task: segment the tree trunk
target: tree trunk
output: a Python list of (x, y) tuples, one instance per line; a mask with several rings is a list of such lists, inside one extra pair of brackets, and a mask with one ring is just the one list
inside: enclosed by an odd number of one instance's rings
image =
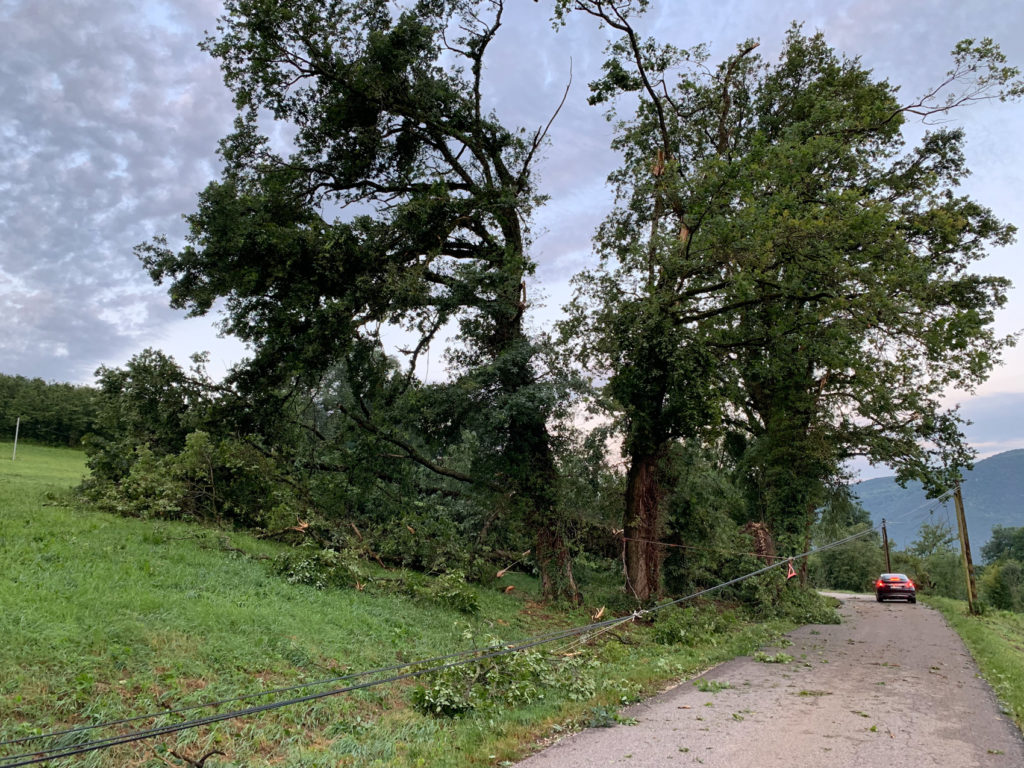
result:
[(565, 534), (565, 521), (559, 517), (557, 487), (558, 472), (551, 450), (546, 425), (538, 420), (528, 419), (525, 423), (513, 421), (514, 441), (525, 472), (518, 476), (517, 489), (529, 506), (526, 512), (526, 524), (536, 532), (535, 559), (539, 569), (543, 596), (548, 599), (564, 598), (574, 605), (579, 605), (580, 597), (572, 569), (572, 560)]
[(536, 525), (536, 559), (539, 569), (543, 597), (550, 599), (564, 598), (574, 605), (580, 605), (581, 599), (573, 573), (571, 555), (557, 522), (549, 520)]
[[(514, 409), (508, 425), (508, 438), (505, 455), (512, 484), (518, 496), (527, 506), (524, 512), (525, 522), (536, 533), (535, 558), (539, 569), (543, 596), (547, 599), (565, 598), (573, 605), (579, 605), (580, 597), (572, 570), (572, 558), (566, 539), (566, 523), (560, 516), (558, 506), (558, 470), (551, 446), (546, 413), (533, 409)], [(524, 356), (516, 357), (518, 347), (529, 344), (522, 327), (522, 311), (525, 307), (525, 300), (515, 312), (507, 311), (499, 320), (490, 343), (496, 359), (506, 356), (513, 356), (502, 366), (501, 387), (513, 398), (537, 384), (529, 359)], [(521, 282), (508, 283), (516, 292), (506, 297), (505, 309), (517, 306), (512, 302), (518, 298)]]
[(659, 475), (660, 454), (634, 456), (627, 473), (626, 506), (624, 520), (624, 566), (627, 591), (641, 602), (646, 602), (660, 593), (661, 564), (663, 557), (659, 540), (661, 525), (661, 503), (663, 494), (660, 486)]

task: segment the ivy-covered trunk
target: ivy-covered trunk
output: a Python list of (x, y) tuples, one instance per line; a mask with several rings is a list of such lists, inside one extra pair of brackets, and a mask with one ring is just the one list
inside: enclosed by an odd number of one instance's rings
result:
[(564, 520), (558, 507), (557, 485), (558, 471), (550, 445), (550, 437), (541, 413), (527, 413), (520, 417), (513, 417), (509, 425), (509, 449), (507, 459), (513, 481), (513, 490), (523, 501), (526, 507), (524, 518), (527, 527), (536, 534), (534, 555), (540, 574), (543, 596), (549, 599), (565, 599), (576, 605), (581, 598), (573, 575), (571, 554), (566, 540)]
[[(534, 555), (540, 574), (543, 597), (550, 599), (565, 599), (574, 605), (581, 601), (572, 568), (572, 559), (565, 533), (565, 523), (558, 504), (558, 474), (547, 424), (548, 412), (535, 406), (538, 398), (532, 396), (540, 385), (533, 369), (531, 343), (522, 329), (522, 305), (516, 310), (521, 274), (511, 283), (516, 296), (505, 296), (504, 306), (499, 308), (494, 334), (488, 340), (498, 370), (504, 408), (508, 412), (507, 441), (504, 452), (504, 463), (514, 492), (524, 506), (524, 523), (535, 535)], [(509, 242), (520, 242), (521, 235), (517, 227), (507, 226), (505, 232)]]

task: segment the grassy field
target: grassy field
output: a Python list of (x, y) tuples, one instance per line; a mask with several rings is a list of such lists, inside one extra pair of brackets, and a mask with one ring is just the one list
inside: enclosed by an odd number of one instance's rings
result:
[[(495, 636), (507, 642), (557, 628), (590, 623), (587, 611), (563, 612), (535, 602), (535, 582), (524, 574), (511, 574), (501, 582), (517, 586), (510, 594), (496, 588), (477, 589), (481, 610), (473, 617), (437, 604), (400, 595), (312, 587), (289, 583), (269, 566), (285, 547), (238, 533), (165, 522), (122, 519), (79, 507), (68, 490), (83, 476), (83, 455), (75, 451), (19, 445), (17, 461), (9, 461), (10, 445), (1, 443), (0, 490), (0, 741), (206, 702), (479, 647)], [(692, 646), (655, 644), (657, 627), (626, 625), (581, 648), (563, 641), (545, 651), (583, 660), (595, 683), (589, 695), (530, 682), (518, 705), (476, 709), (453, 719), (425, 715), (411, 705), (413, 681), (377, 687), (64, 760), (55, 764), (98, 766), (185, 766), (173, 751), (194, 761), (215, 749), (205, 766), (436, 766), (499, 765), (525, 755), (536, 740), (566, 727), (613, 720), (618, 707), (675, 680), (774, 640), (788, 625), (732, 622), (728, 633)], [(9, 758), (33, 746), (0, 745), (0, 768)], [(85, 736), (109, 736), (126, 730), (126, 726)], [(251, 702), (222, 706), (220, 711), (248, 706)]]
[(1024, 615), (988, 608), (981, 617), (968, 615), (966, 602), (937, 597), (928, 597), (927, 603), (941, 611), (954, 629), (960, 634), (986, 680), (992, 685), (1006, 712), (1012, 716), (1019, 727), (1024, 731)]

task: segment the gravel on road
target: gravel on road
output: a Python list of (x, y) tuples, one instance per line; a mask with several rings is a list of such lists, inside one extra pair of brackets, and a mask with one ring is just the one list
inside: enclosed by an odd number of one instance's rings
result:
[(873, 595), (836, 595), (842, 599), (842, 624), (805, 626), (787, 636), (792, 645), (764, 651), (770, 657), (780, 652), (793, 659), (780, 664), (739, 657), (656, 697), (622, 711), (622, 717), (635, 719), (636, 724), (590, 729), (571, 735), (517, 765), (521, 768), (537, 768), (617, 765), (638, 768), (699, 765), (723, 768), (794, 768), (798, 766), (826, 766), (838, 768), (1019, 768), (1024, 765), (1024, 739), (998, 703), (960, 639), (939, 613), (922, 604), (876, 603)]

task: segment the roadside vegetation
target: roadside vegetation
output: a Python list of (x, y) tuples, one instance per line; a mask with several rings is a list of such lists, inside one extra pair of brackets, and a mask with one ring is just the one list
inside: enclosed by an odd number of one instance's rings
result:
[[(593, 240), (594, 260), (576, 277), (574, 298), (548, 331), (537, 330), (533, 214), (548, 201), (537, 172), (559, 106), (529, 129), (505, 122), (488, 78), (505, 5), (499, 0), (225, 1), (223, 18), (201, 47), (218, 61), (239, 114), (219, 146), (219, 177), (199, 193), (183, 242), (156, 236), (136, 249), (142, 265), (177, 308), (199, 316), (219, 307), (223, 330), (247, 344), (250, 356), (214, 382), (200, 353), (185, 367), (157, 349), (141, 350), (122, 367), (98, 369), (95, 389), (76, 391), (6, 376), (3, 421), (52, 395), (82, 403), (81, 419), (48, 441), (84, 445), (88, 475), (74, 495), (38, 496), (80, 471), (81, 454), (47, 474), (60, 455), (34, 446), (3, 472), (3, 695), (16, 714), (3, 725), (8, 733), (125, 714), (404, 662), (470, 647), (490, 647), (608, 616), (638, 619), (587, 639), (439, 672), (436, 676), (266, 715), (260, 724), (224, 723), (179, 744), (241, 763), (451, 765), (500, 762), (557, 725), (615, 720), (615, 707), (660, 684), (758, 644), (793, 622), (836, 620), (809, 585), (862, 585), (879, 571), (877, 536), (851, 497), (843, 467), (852, 455), (886, 463), (936, 494), (955, 482), (973, 454), (943, 396), (980, 385), (1012, 341), (993, 328), (1010, 283), (976, 269), (989, 250), (1012, 241), (1015, 229), (957, 190), (967, 173), (963, 132), (945, 123), (912, 142), (902, 134), (905, 122), (1024, 94), (1024, 82), (991, 39), (963, 40), (927, 95), (916, 100), (795, 23), (776, 58), (762, 58), (753, 39), (716, 64), (704, 46), (645, 39), (636, 30), (648, 0), (554, 0), (538, 27), (599, 23), (613, 35), (589, 98), (613, 123), (621, 165), (608, 179), (617, 196)], [(952, 585), (948, 545), (940, 531), (907, 555), (923, 584)], [(645, 613), (666, 600), (725, 586), (711, 600)], [(443, 361), (444, 376), (421, 375), (429, 358)], [(841, 540), (844, 548), (802, 556)]]
[[(226, 528), (173, 521), (128, 519), (81, 506), (71, 490), (86, 470), (81, 452), (26, 445), (16, 461), (0, 461), (0, 706), (4, 712), (0, 741), (341, 676), (591, 623), (604, 598), (617, 599), (607, 579), (585, 567), (579, 570), (589, 598), (584, 609), (541, 604), (537, 578), (526, 569), (511, 569), (497, 584), (472, 586), (400, 569), (361, 564), (363, 584), (315, 585), (288, 574), (297, 548)], [(666, 610), (646, 620), (539, 647), (513, 657), (480, 661), (416, 680), (346, 694), (78, 758), (74, 765), (187, 765), (170, 752), (194, 759), (219, 749), (206, 765), (494, 765), (526, 754), (537, 739), (568, 728), (613, 723), (621, 706), (725, 659), (775, 641), (781, 632), (807, 620), (836, 620), (831, 607), (809, 601), (794, 584), (771, 611), (744, 609), (740, 594)], [(756, 586), (765, 596), (781, 584), (765, 580)], [(393, 587), (400, 578), (416, 582), (418, 590)], [(16, 746), (0, 748), (0, 755), (20, 753)], [(222, 706), (217, 712), (258, 702)]]
[(968, 613), (966, 602), (940, 597), (928, 597), (925, 602), (941, 611), (949, 623), (959, 634), (980, 668), (982, 675), (990, 684), (998, 696), (1006, 714), (1011, 715), (1018, 727), (1024, 730), (1024, 650), (1024, 614), (987, 607), (981, 616), (972, 616)]

